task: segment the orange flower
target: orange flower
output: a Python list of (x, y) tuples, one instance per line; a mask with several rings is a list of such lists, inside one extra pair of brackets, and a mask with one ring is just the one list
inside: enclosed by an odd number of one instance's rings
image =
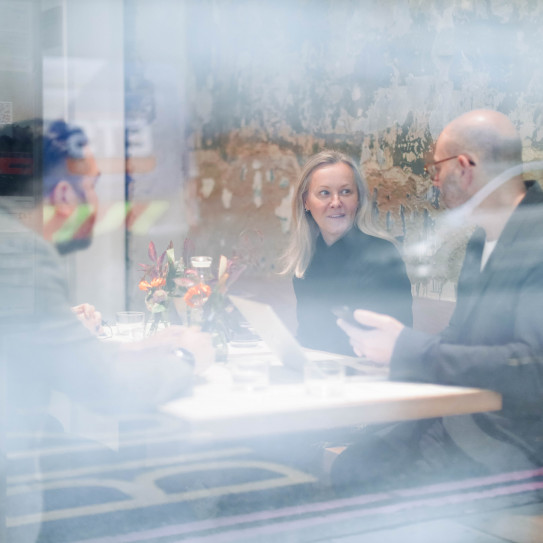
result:
[(145, 280), (141, 280), (139, 284), (139, 289), (143, 291), (147, 291), (151, 289), (159, 288), (165, 286), (166, 282), (165, 278), (156, 277), (158, 278), (154, 278), (149, 282)]
[(151, 279), (151, 286), (154, 288), (156, 288), (164, 286), (166, 283), (166, 279), (164, 278), (158, 277)]
[[(189, 288), (185, 294), (184, 300), (189, 306), (193, 308), (202, 306), (210, 295), (211, 293), (211, 289), (208, 284), (200, 283)], [(197, 298), (194, 300), (192, 299)]]

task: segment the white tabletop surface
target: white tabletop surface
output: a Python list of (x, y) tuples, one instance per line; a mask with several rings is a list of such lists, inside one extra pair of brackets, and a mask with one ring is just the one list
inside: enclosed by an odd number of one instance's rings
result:
[(367, 424), (493, 411), (501, 409), (501, 397), (498, 393), (486, 390), (415, 383), (391, 382), (378, 377), (347, 377), (340, 394), (325, 396), (312, 395), (307, 392), (304, 383), (284, 384), (274, 384), (263, 390), (247, 391), (236, 389), (232, 384), (228, 365), (216, 364), (206, 374), (205, 383), (195, 387), (193, 396), (173, 401), (162, 407), (162, 411), (181, 419), (187, 423), (194, 437), (214, 440), (246, 438), (255, 436), (346, 427)]

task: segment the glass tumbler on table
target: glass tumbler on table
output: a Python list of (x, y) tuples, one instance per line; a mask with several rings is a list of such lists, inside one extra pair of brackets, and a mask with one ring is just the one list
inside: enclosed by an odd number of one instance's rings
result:
[(141, 339), (144, 337), (145, 317), (144, 312), (130, 311), (122, 311), (116, 313), (116, 323), (117, 333), (122, 336), (125, 336), (133, 340)]
[(343, 365), (340, 361), (331, 359), (325, 360), (314, 360), (306, 362), (304, 369), (304, 374), (305, 390), (309, 395), (322, 397), (331, 396), (338, 396), (342, 394), (344, 389), (345, 373), (345, 369)]
[(201, 283), (206, 283), (209, 278), (210, 274), (210, 269), (213, 261), (212, 257), (206, 256), (195, 256), (191, 258), (191, 266), (197, 270), (199, 277)]
[(232, 360), (229, 364), (232, 380), (233, 387), (237, 390), (251, 391), (262, 390), (269, 386), (269, 361), (264, 358), (256, 357), (244, 357)]

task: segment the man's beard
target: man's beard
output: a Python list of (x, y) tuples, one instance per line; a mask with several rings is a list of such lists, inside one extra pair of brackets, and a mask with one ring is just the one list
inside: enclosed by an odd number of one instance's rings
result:
[(63, 241), (55, 241), (54, 243), (60, 255), (64, 255), (75, 251), (87, 249), (91, 244), (93, 236), (93, 230), (96, 219), (96, 215), (92, 214), (87, 218), (74, 235), (75, 236)]
[(470, 198), (459, 188), (457, 178), (454, 173), (449, 173), (444, 179), (440, 189), (440, 199), (447, 209), (454, 209), (465, 203)]
[(84, 238), (72, 239), (54, 244), (59, 254), (64, 255), (78, 250), (82, 250), (86, 249), (90, 246), (92, 241), (92, 237), (88, 237)]

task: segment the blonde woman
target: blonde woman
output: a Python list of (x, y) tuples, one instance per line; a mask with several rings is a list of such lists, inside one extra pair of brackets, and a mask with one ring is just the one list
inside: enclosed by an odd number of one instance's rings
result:
[(346, 306), (352, 309), (362, 308), (390, 315), (407, 325), (412, 325), (412, 307), (411, 286), (405, 270), (405, 266), (394, 244), (371, 225), (371, 205), (366, 184), (352, 159), (338, 151), (325, 150), (310, 158), (304, 167), (297, 184), (292, 205), (292, 230), (290, 244), (284, 256), (284, 273), (293, 273), (293, 283), (297, 301), (298, 339), (305, 347), (352, 355), (353, 351), (346, 335), (336, 324), (335, 307)]

